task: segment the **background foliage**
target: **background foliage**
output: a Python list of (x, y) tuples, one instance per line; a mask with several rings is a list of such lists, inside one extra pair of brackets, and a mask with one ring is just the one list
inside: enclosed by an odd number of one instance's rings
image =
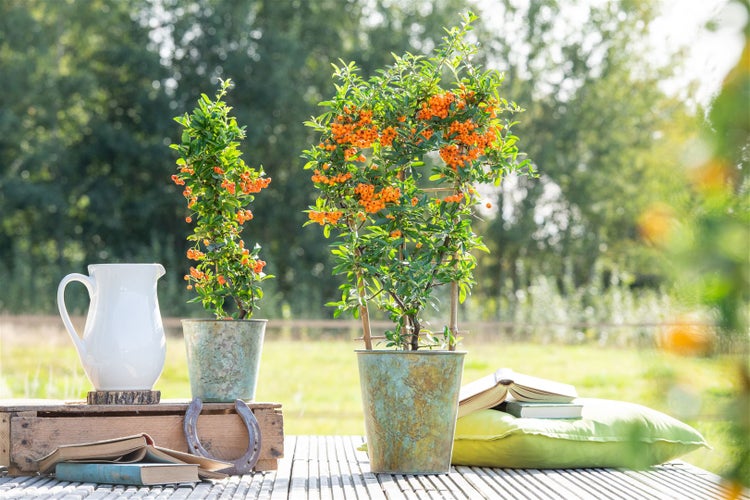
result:
[[(366, 77), (391, 60), (391, 52), (428, 52), (465, 9), (473, 8), (482, 16), (475, 34), (487, 66), (505, 71), (504, 96), (527, 108), (516, 130), (542, 177), (537, 182), (509, 176), (499, 190), (486, 194), (495, 209), (485, 213), (478, 227), (492, 253), (479, 255), (479, 281), (468, 304), (473, 319), (512, 320), (540, 286), (551, 288), (562, 301), (573, 300), (581, 314), (564, 318), (568, 321), (659, 321), (651, 307), (640, 317), (603, 317), (598, 297), (621, 292), (634, 302), (668, 291), (664, 258), (639, 234), (639, 217), (659, 200), (680, 211), (696, 206), (687, 177), (679, 175), (684, 147), (697, 139), (706, 113), (689, 100), (665, 93), (660, 83), (680, 72), (684, 58), (680, 52), (656, 59), (646, 37), (658, 11), (654, 2), (625, 0), (572, 4), (557, 0), (542, 0), (525, 5), (509, 0), (487, 2), (451, 0), (402, 2), (367, 0), (300, 2), (208, 0), (93, 0), (89, 1), (3, 0), (0, 4), (0, 70), (5, 84), (0, 97), (0, 252), (0, 312), (54, 312), (54, 289), (62, 276), (100, 261), (159, 261), (169, 272), (160, 284), (160, 302), (165, 316), (201, 315), (188, 299), (182, 278), (187, 268), (183, 201), (170, 185), (175, 156), (167, 146), (180, 138), (172, 117), (189, 109), (201, 93), (212, 90), (220, 78), (231, 78), (237, 85), (229, 100), (239, 122), (248, 126), (243, 150), (247, 163), (262, 164), (274, 181), (256, 205), (253, 232), (246, 237), (263, 245), (269, 272), (278, 278), (268, 285), (259, 316), (274, 318), (319, 318), (333, 313), (322, 305), (338, 297), (325, 240), (315, 228), (301, 228), (314, 193), (300, 155), (314, 140), (302, 122), (319, 113), (316, 103), (331, 93), (330, 63), (356, 59)], [(85, 308), (84, 291), (69, 301)]]

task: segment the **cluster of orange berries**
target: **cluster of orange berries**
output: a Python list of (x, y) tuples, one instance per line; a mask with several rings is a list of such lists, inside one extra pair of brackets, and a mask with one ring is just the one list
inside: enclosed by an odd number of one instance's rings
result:
[(247, 262), (246, 266), (247, 265), (248, 265), (252, 268), (254, 273), (259, 274), (262, 272), (267, 262), (259, 259), (251, 262)]
[(392, 186), (386, 186), (381, 191), (375, 192), (375, 185), (360, 183), (355, 188), (355, 193), (359, 198), (359, 204), (364, 207), (366, 213), (376, 213), (384, 209), (387, 203), (394, 203), (398, 204), (401, 194), (400, 189)]
[(311, 221), (316, 222), (322, 226), (328, 223), (333, 224), (337, 224), (339, 219), (342, 217), (343, 213), (339, 211), (333, 211), (329, 212), (325, 211), (310, 211), (308, 216)]
[(236, 187), (235, 183), (228, 180), (229, 179), (224, 179), (222, 182), (221, 187), (225, 189), (231, 194), (235, 194)]
[[(185, 275), (184, 278), (185, 281), (190, 281), (191, 279), (197, 282), (196, 286), (201, 286), (200, 282), (206, 279), (207, 275), (203, 272), (191, 266), (189, 270), (189, 275)], [(191, 289), (193, 288), (191, 284), (187, 284), (187, 289)]]
[[(335, 121), (330, 124), (332, 139), (330, 143), (320, 143), (318, 147), (330, 151), (334, 151), (340, 146), (347, 146), (344, 152), (345, 159), (365, 162), (366, 158), (360, 151), (370, 148), (378, 140), (382, 146), (391, 146), (397, 135), (397, 130), (392, 126), (387, 127), (380, 133), (378, 127), (372, 123), (373, 112), (369, 110), (356, 111), (348, 107), (343, 108), (345, 114), (337, 116)], [(400, 117), (399, 121), (404, 122), (406, 117)]]
[(437, 94), (430, 97), (429, 101), (422, 104), (422, 108), (417, 112), (417, 118), (421, 120), (429, 120), (434, 117), (442, 119), (447, 118), (450, 111), (450, 105), (456, 101), (455, 93), (447, 92), (443, 94)]
[(451, 123), (448, 130), (450, 135), (455, 135), (454, 139), (456, 143), (447, 145), (440, 149), (440, 157), (455, 171), (458, 167), (462, 167), (476, 160), (485, 152), (486, 148), (496, 140), (496, 133), (494, 128), (490, 128), (484, 133), (478, 133), (474, 131), (479, 127), (469, 119), (464, 122), (456, 121)]
[(263, 189), (268, 187), (271, 181), (271, 177), (259, 178), (253, 179), (248, 171), (240, 175), (240, 187), (241, 191), (245, 194), (258, 193)]
[(464, 199), (464, 195), (460, 193), (458, 193), (453, 195), (445, 197), (443, 201), (447, 203), (459, 203), (463, 201)]
[(331, 130), (334, 141), (338, 144), (349, 144), (355, 147), (364, 149), (370, 147), (372, 143), (378, 139), (378, 133), (377, 129), (372, 123), (372, 111), (362, 110), (357, 113), (357, 122), (350, 115), (355, 113), (346, 106), (344, 109), (345, 115), (339, 115), (331, 125)]
[(253, 219), (253, 215), (251, 211), (244, 209), (239, 209), (236, 216), (239, 224), (243, 224), (248, 221)]
[(387, 126), (382, 132), (380, 136), (380, 142), (382, 146), (388, 147), (392, 145), (393, 141), (396, 137), (397, 133), (396, 129), (392, 126)]
[(187, 258), (191, 260), (198, 260), (202, 259), (205, 255), (204, 253), (199, 250), (191, 248), (192, 249), (188, 249), (187, 254)]
[[(342, 184), (348, 180), (352, 178), (352, 174), (348, 172), (344, 173), (340, 173), (332, 176), (327, 176), (320, 171), (319, 169), (315, 169), (312, 177), (311, 175), (311, 180), (315, 183), (319, 183), (329, 185)], [(325, 165), (324, 169), (328, 167)]]
[(461, 148), (455, 144), (450, 144), (440, 149), (440, 155), (443, 161), (455, 171), (460, 167), (464, 166), (468, 162), (472, 161), (479, 156), (477, 149), (466, 150), (466, 148)]

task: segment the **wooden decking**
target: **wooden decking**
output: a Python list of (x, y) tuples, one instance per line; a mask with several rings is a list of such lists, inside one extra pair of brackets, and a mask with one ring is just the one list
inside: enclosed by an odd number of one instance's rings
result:
[[(370, 473), (367, 454), (356, 449), (363, 443), (363, 438), (356, 436), (287, 436), (285, 442), (285, 457), (280, 461), (278, 470), (231, 477), (221, 481), (199, 483), (195, 485), (144, 488), (60, 482), (48, 477), (0, 477), (0, 498), (52, 498), (69, 500), (80, 499), (144, 498), (155, 499), (390, 499), (428, 499), (445, 498), (468, 499), (658, 499), (701, 500), (729, 498), (729, 492), (718, 476), (681, 462), (662, 465), (647, 471), (624, 471), (609, 469), (554, 470), (512, 470), (458, 466), (446, 475), (408, 476)], [(746, 490), (738, 498), (750, 500), (750, 492)]]

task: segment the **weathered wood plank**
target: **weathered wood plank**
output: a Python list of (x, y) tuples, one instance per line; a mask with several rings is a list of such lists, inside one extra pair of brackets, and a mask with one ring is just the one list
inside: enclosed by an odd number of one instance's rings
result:
[(478, 495), (478, 493), (472, 486), (454, 466), (446, 479), (445, 477), (444, 481), (448, 486), (454, 497), (462, 499), (471, 497), (478, 498), (484, 498)]
[(634, 481), (643, 484), (652, 489), (669, 494), (675, 495), (675, 491), (680, 493), (680, 498), (702, 500), (713, 495), (725, 497), (729, 497), (729, 489), (719, 477), (697, 468), (688, 467), (686, 463), (661, 466), (652, 470), (635, 472), (631, 471), (622, 472)]
[(87, 404), (92, 405), (132, 405), (159, 404), (161, 397), (161, 391), (140, 390), (138, 391), (89, 391), (86, 400)]
[(336, 451), (336, 442), (330, 437), (326, 438), (324, 447), (329, 471), (330, 472), (331, 488), (332, 497), (337, 500), (344, 500), (344, 486), (341, 469)]
[(290, 486), (288, 498), (293, 499), (299, 498), (300, 499), (307, 498), (309, 476), (308, 473), (308, 461), (309, 439), (298, 439), (296, 443), (295, 452), (292, 462), (290, 478)]
[(277, 469), (274, 480), (273, 487), (270, 498), (273, 500), (289, 498), (287, 496), (291, 479), (291, 471), (293, 458), (296, 451), (296, 447), (298, 439), (293, 436), (286, 436), (284, 442), (285, 454), (283, 458), (278, 461)]
[(606, 498), (601, 495), (597, 496), (586, 489), (581, 487), (578, 482), (568, 476), (562, 470), (543, 470), (542, 473), (545, 480), (549, 481), (550, 489), (554, 491), (552, 498), (577, 498), (583, 500), (597, 500), (600, 498)]
[(353, 450), (351, 446), (351, 442), (346, 438), (342, 436), (334, 436), (336, 454), (339, 466), (342, 476), (342, 481), (344, 485), (344, 497), (348, 499), (351, 498), (368, 498), (365, 486), (359, 471), (359, 466), (353, 459)]
[(485, 481), (481, 468), (470, 467), (466, 466), (459, 466), (455, 468), (469, 483), (482, 498), (514, 498), (507, 495), (504, 496), (502, 491), (501, 491), (494, 485)]
[(369, 462), (369, 458), (366, 452), (359, 449), (364, 443), (364, 439), (359, 436), (350, 436), (345, 439), (347, 448), (346, 458), (352, 465), (350, 466), (352, 471), (361, 477), (361, 481), (364, 489), (367, 493), (367, 498), (377, 500), (385, 500), (386, 496), (378, 480), (378, 476), (370, 471)]
[[(34, 474), (37, 470), (36, 460), (63, 444), (73, 444), (148, 432), (158, 445), (181, 451), (188, 451), (182, 424), (188, 403), (167, 402), (157, 405), (88, 405), (78, 402), (67, 404), (44, 400), (0, 400), (0, 465), (7, 465), (11, 474)], [(248, 440), (247, 429), (231, 403), (206, 403), (197, 421), (198, 434), (202, 444), (216, 458), (234, 460), (246, 451)], [(249, 403), (250, 407), (258, 421), (262, 436), (260, 459), (255, 466), (255, 470), (273, 470), (283, 453), (283, 417), (280, 403)]]

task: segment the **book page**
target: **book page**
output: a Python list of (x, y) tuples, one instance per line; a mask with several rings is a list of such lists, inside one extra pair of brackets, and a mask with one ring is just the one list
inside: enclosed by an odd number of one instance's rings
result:
[(148, 446), (145, 460), (154, 462), (169, 463), (180, 463), (197, 464), (199, 467), (199, 472), (203, 477), (208, 477), (206, 473), (212, 473), (211, 478), (225, 477), (226, 475), (222, 473), (218, 474), (212, 474), (231, 467), (232, 463), (178, 451), (156, 446)]
[(522, 401), (542, 401), (567, 402), (577, 397), (577, 392), (572, 385), (532, 376), (515, 373), (514, 376), (514, 383), (509, 389), (515, 399)]

